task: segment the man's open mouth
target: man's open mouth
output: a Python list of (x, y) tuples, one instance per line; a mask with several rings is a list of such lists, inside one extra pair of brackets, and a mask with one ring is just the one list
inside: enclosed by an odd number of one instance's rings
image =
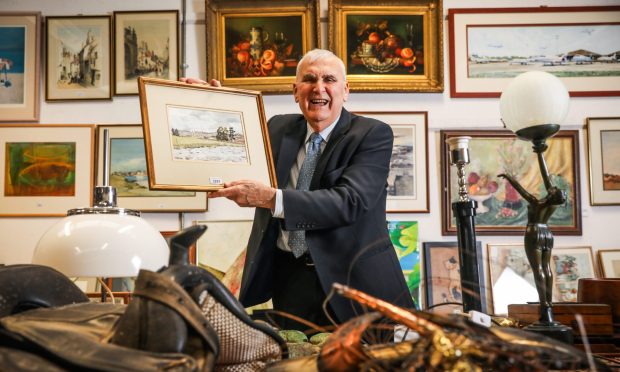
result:
[(311, 104), (316, 105), (324, 105), (328, 104), (329, 101), (326, 99), (311, 99), (310, 102)]

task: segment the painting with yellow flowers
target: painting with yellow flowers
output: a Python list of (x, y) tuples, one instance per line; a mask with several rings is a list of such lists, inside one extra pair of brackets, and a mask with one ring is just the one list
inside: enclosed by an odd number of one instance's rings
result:
[(420, 254), (418, 246), (418, 225), (417, 221), (387, 221), (388, 230), (391, 241), (394, 247), (410, 293), (415, 302), (419, 305), (421, 296), (420, 289), (421, 276), (420, 271)]

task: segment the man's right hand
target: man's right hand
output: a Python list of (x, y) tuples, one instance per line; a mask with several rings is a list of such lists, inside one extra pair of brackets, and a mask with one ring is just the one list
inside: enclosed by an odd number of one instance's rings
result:
[(190, 84), (197, 84), (210, 85), (214, 87), (222, 87), (221, 82), (215, 79), (211, 79), (209, 83), (201, 79), (197, 78), (189, 78), (183, 77), (179, 79), (182, 82)]

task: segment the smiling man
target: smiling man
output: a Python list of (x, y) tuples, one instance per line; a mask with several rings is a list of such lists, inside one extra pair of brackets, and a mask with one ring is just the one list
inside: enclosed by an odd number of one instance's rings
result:
[[(290, 313), (319, 325), (330, 325), (322, 306), (334, 282), (345, 284), (401, 306), (414, 307), (387, 230), (386, 221), (386, 190), (393, 139), (391, 128), (385, 123), (349, 113), (343, 106), (350, 93), (343, 62), (330, 51), (317, 49), (306, 54), (299, 62), (293, 92), (302, 114), (278, 115), (269, 120), (269, 133), (279, 190), (249, 179), (227, 183), (223, 189), (209, 194), (210, 198), (227, 197), (241, 206), (257, 207), (248, 246), (239, 299), (246, 307), (273, 300), (274, 309)], [(344, 322), (361, 313), (361, 309), (349, 301), (336, 295), (330, 298), (327, 310), (336, 321)], [(282, 321), (281, 328), (306, 330), (307, 326), (291, 321)]]

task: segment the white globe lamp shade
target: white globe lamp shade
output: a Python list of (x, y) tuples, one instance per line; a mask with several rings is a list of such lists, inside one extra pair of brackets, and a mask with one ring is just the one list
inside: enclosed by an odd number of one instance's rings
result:
[(523, 129), (543, 125), (552, 124), (557, 125), (557, 130), (567, 114), (569, 105), (569, 93), (560, 79), (550, 73), (539, 71), (531, 71), (520, 74), (512, 80), (502, 93), (500, 100), (500, 109), (501, 117), (506, 127), (516, 133)]

